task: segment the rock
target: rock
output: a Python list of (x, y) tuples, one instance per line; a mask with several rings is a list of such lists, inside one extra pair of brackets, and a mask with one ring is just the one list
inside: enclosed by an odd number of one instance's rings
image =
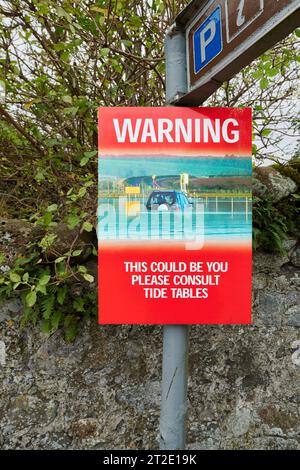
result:
[(266, 273), (266, 274), (270, 273), (279, 272), (282, 266), (289, 262), (289, 257), (285, 254), (276, 254), (276, 257), (272, 254), (261, 252), (255, 252), (253, 258), (253, 268), (256, 272), (261, 273)]
[(0, 322), (14, 319), (15, 317), (20, 318), (22, 310), (23, 310), (22, 304), (19, 298), (11, 298), (1, 305), (0, 312)]
[(45, 252), (45, 257), (50, 261), (62, 256), (71, 249), (73, 251), (78, 250), (82, 250), (81, 254), (75, 258), (77, 262), (81, 262), (87, 259), (90, 255), (95, 244), (95, 234), (92, 230), (91, 232), (83, 231), (81, 233), (80, 227), (77, 227), (71, 230), (67, 227), (69, 226), (65, 223), (59, 223), (52, 231), (56, 238), (49, 248)]
[(269, 195), (273, 198), (274, 202), (277, 202), (284, 198), (288, 196), (297, 190), (297, 185), (291, 178), (284, 176), (272, 167), (270, 166), (268, 167), (255, 167), (253, 174), (253, 183), (252, 188), (254, 196), (263, 197)]
[(263, 292), (265, 291), (259, 293), (259, 303), (258, 314), (262, 321), (266, 325), (281, 325), (286, 306), (285, 303), (285, 295), (280, 293), (270, 292)]
[(4, 260), (0, 265), (0, 271), (4, 272), (13, 265), (14, 261), (19, 257), (26, 256), (27, 246), (28, 242), (34, 241), (37, 237), (41, 235), (41, 229), (26, 221), (17, 219), (10, 219), (0, 218), (0, 251), (4, 256)]
[(286, 311), (287, 320), (287, 324), (290, 326), (300, 327), (300, 305), (295, 305), (291, 307)]
[(298, 419), (294, 414), (289, 411), (283, 410), (281, 407), (271, 404), (263, 407), (258, 413), (263, 422), (267, 424), (273, 429), (275, 427), (281, 431), (277, 431), (280, 435), (284, 436), (284, 431), (286, 432), (291, 429), (298, 425)]
[(290, 260), (293, 265), (294, 266), (299, 268), (300, 266), (300, 246), (298, 246), (292, 253), (290, 259)]
[(250, 427), (251, 421), (252, 421), (251, 412), (249, 409), (245, 408), (240, 408), (242, 409), (237, 409), (233, 415), (229, 418), (227, 422), (227, 426), (228, 432), (232, 434), (235, 437), (239, 437), (247, 433)]
[(5, 366), (6, 362), (6, 346), (4, 342), (2, 341), (0, 341), (0, 366)]
[(74, 421), (71, 426), (71, 430), (74, 435), (82, 439), (85, 438), (95, 435), (98, 429), (98, 423), (96, 419), (92, 418), (88, 418), (84, 419), (79, 419), (78, 421)]
[[(296, 239), (288, 238), (290, 239), (283, 240), (282, 244), (282, 248), (290, 254), (290, 252), (294, 249), (297, 244), (297, 239)], [(300, 257), (299, 260), (300, 262)]]

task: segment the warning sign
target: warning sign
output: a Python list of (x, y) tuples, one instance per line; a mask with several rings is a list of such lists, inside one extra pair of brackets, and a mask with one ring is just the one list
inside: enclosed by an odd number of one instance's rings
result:
[(98, 216), (99, 260), (99, 324), (160, 324), (249, 323), (251, 319), (251, 238), (252, 234), (251, 161), (251, 109), (201, 108), (99, 108), (99, 193)]

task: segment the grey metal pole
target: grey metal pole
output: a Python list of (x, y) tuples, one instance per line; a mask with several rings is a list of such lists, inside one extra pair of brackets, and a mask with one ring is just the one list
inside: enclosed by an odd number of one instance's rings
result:
[[(188, 359), (188, 326), (184, 325), (167, 325), (163, 327), (163, 357), (161, 399), (160, 432), (160, 449), (165, 450), (176, 450), (185, 449), (186, 427), (187, 395)], [(186, 56), (185, 35), (175, 24), (167, 33), (165, 43), (166, 69), (166, 98), (167, 104), (176, 101), (181, 95), (186, 93), (187, 89), (186, 68)]]

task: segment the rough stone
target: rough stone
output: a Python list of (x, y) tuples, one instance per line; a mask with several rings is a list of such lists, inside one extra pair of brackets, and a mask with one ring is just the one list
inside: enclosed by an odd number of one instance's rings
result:
[(293, 252), (291, 255), (291, 262), (294, 266), (299, 268), (300, 266), (300, 247), (298, 246)]
[(253, 185), (252, 187), (254, 196), (263, 197), (266, 195), (270, 195), (275, 203), (286, 197), (297, 190), (297, 184), (290, 178), (282, 175), (276, 170), (270, 166), (268, 167), (256, 167), (253, 172)]
[(300, 304), (296, 305), (295, 305), (289, 308), (286, 313), (287, 319), (287, 323), (289, 326), (293, 326), (300, 327)]
[(259, 311), (262, 320), (264, 324), (269, 325), (281, 325), (284, 312), (285, 312), (285, 298), (284, 294), (271, 292), (261, 292), (259, 295)]
[[(0, 411), (0, 448), (8, 449), (158, 449), (162, 345), (162, 329), (158, 326), (98, 326), (95, 321), (85, 322), (73, 343), (67, 344), (59, 331), (47, 338), (36, 328), (19, 329), (18, 320), (21, 314), (21, 304), (15, 298), (0, 306), (0, 373), (1, 392)], [(299, 286), (297, 282), (297, 268), (290, 263), (288, 257), (256, 254), (254, 258), (254, 283), (256, 295), (253, 305), (253, 325), (193, 326), (190, 331), (187, 441), (189, 449), (300, 449), (300, 373)]]

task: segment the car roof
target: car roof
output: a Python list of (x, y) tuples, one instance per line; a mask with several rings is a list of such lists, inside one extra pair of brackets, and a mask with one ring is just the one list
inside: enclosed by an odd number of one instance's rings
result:
[(181, 191), (173, 190), (167, 190), (161, 189), (163, 190), (153, 190), (152, 193), (163, 193), (161, 192), (166, 193), (181, 193)]

